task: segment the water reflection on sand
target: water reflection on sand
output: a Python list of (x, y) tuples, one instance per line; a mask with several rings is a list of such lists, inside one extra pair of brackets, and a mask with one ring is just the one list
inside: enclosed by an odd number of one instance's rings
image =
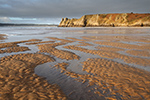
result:
[[(1, 41), (0, 48), (1, 51), (7, 49), (9, 49), (4, 53), (0, 53), (0, 58), (12, 55), (33, 53), (31, 54), (40, 54), (48, 56), (53, 58), (55, 60), (53, 62), (49, 62), (42, 64), (37, 65), (35, 69), (35, 74), (46, 78), (50, 84), (55, 84), (59, 85), (62, 90), (69, 99), (84, 100), (88, 100), (95, 99), (93, 100), (106, 99), (149, 99), (150, 87), (146, 85), (150, 84), (150, 78), (148, 77), (150, 74), (150, 56), (150, 28), (124, 28), (120, 27), (114, 28), (103, 28), (105, 27), (97, 28), (68, 28), (46, 27), (4, 27), (0, 29), (0, 33), (6, 34), (8, 39)], [(6, 52), (11, 51), (11, 47), (13, 47), (12, 43), (16, 43), (15, 46), (18, 47), (27, 47), (31, 50), (20, 51), (14, 52)], [(8, 43), (8, 41), (10, 46), (4, 46), (3, 43)], [(38, 40), (30, 40), (32, 39), (40, 39)], [(61, 65), (64, 63), (69, 65)], [(60, 68), (56, 68), (57, 65)], [(2, 61), (5, 62), (5, 59)], [(136, 85), (136, 87), (133, 86)]]

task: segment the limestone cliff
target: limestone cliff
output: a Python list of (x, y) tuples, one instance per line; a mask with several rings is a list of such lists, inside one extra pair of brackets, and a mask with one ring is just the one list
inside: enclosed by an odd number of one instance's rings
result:
[(146, 13), (148, 14), (142, 14), (126, 13), (123, 13), (119, 14), (101, 14), (89, 15), (85, 15), (83, 16), (79, 19), (74, 19), (62, 18), (61, 23), (60, 21), (59, 27), (90, 27), (107, 26), (113, 26), (111, 27), (118, 26), (150, 26), (150, 14)]

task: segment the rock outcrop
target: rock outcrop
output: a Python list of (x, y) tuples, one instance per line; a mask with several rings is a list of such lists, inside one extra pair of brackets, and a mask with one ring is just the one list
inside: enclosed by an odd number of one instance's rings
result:
[(98, 27), (102, 26), (109, 27), (121, 26), (125, 27), (130, 26), (128, 27), (133, 26), (150, 26), (150, 15), (149, 13), (145, 14), (127, 13), (123, 13), (119, 14), (101, 14), (89, 15), (85, 15), (83, 16), (79, 19), (72, 18), (74, 19), (62, 18), (62, 19), (59, 25), (59, 27)]

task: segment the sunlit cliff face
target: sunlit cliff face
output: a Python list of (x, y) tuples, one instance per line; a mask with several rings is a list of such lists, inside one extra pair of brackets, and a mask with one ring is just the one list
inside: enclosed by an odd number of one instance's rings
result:
[(87, 27), (104, 26), (109, 26), (113, 27), (118, 26), (143, 26), (141, 27), (146, 26), (150, 26), (150, 14), (146, 13), (148, 14), (141, 14), (135, 13), (137, 14), (131, 13), (114, 13), (110, 14), (97, 14), (89, 15), (85, 15), (78, 19), (74, 19), (62, 18), (62, 19), (59, 25), (61, 27)]

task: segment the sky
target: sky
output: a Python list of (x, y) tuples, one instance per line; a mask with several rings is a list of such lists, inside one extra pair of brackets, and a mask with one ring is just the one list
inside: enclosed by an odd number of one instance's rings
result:
[(59, 21), (60, 23), (62, 17), (73, 18), (79, 18), (84, 15), (90, 14), (94, 14), (113, 13), (128, 13), (132, 12), (137, 13), (150, 13), (150, 0), (0, 0), (0, 23), (30, 23), (49, 24), (59, 24)]

